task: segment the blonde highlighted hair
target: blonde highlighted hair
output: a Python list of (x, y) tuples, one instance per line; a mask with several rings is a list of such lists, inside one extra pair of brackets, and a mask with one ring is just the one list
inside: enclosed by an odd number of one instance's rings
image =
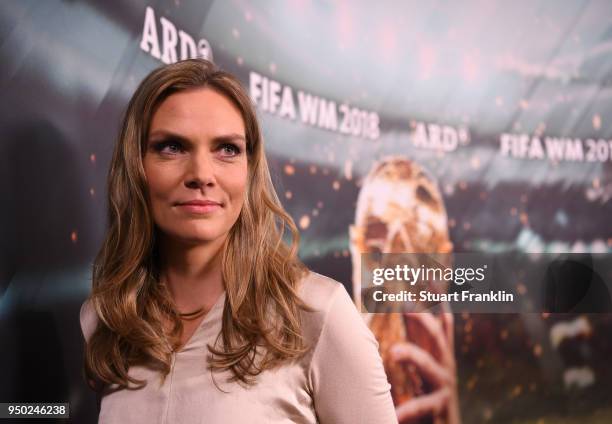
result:
[[(99, 319), (97, 328), (85, 347), (85, 371), (91, 386), (98, 390), (106, 385), (115, 384), (120, 388), (142, 387), (147, 383), (127, 375), (130, 365), (145, 364), (159, 370), (164, 377), (169, 373), (172, 353), (178, 347), (183, 325), (167, 288), (160, 280), (158, 238), (149, 203), (143, 161), (150, 123), (155, 110), (168, 96), (180, 91), (197, 88), (209, 88), (227, 97), (240, 111), (245, 125), (248, 165), (248, 181), (244, 203), (236, 223), (232, 227), (223, 248), (222, 274), (226, 292), (220, 337), (221, 347), (208, 346), (210, 354), (210, 368), (214, 371), (230, 370), (233, 379), (250, 384), (254, 383), (258, 374), (283, 362), (299, 357), (309, 349), (302, 336), (300, 310), (312, 311), (298, 296), (297, 283), (308, 272), (297, 256), (299, 236), (294, 222), (282, 207), (273, 187), (264, 151), (260, 128), (249, 96), (235, 77), (203, 59), (190, 59), (156, 69), (143, 80), (129, 102), (112, 158), (108, 178), (108, 228), (104, 242), (94, 262), (91, 301)], [(287, 244), (282, 237), (288, 228), (292, 236)], [(258, 362), (254, 359), (264, 345), (265, 353)], [(170, 331), (164, 323), (172, 323)]]

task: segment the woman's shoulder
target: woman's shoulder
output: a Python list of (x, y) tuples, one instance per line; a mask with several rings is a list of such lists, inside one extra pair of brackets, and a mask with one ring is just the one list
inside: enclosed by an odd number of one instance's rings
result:
[(299, 293), (302, 300), (310, 306), (322, 312), (323, 312), (336, 295), (342, 291), (346, 291), (343, 284), (333, 279), (310, 270), (301, 280), (299, 286)]
[(333, 279), (311, 271), (300, 282), (299, 292), (302, 300), (309, 306), (313, 308), (314, 312), (303, 312), (303, 326), (306, 338), (315, 343), (319, 342), (324, 329), (327, 328), (327, 332), (336, 330), (329, 327), (338, 327), (338, 324), (343, 325), (350, 324), (343, 328), (350, 331), (350, 327), (363, 325), (362, 319), (343, 284)]
[[(306, 316), (304, 323), (305, 335), (312, 348), (307, 358), (308, 368), (308, 387), (313, 395), (314, 404), (321, 422), (372, 422), (397, 423), (389, 384), (379, 352), (379, 344), (342, 284), (334, 280), (315, 273), (310, 273), (303, 281), (303, 300), (313, 306), (318, 306), (321, 310)], [(353, 382), (347, 386), (347, 381)]]
[(82, 305), (80, 309), (80, 324), (82, 333), (86, 341), (88, 341), (95, 330), (98, 322), (98, 317), (92, 302), (91, 299), (87, 299)]

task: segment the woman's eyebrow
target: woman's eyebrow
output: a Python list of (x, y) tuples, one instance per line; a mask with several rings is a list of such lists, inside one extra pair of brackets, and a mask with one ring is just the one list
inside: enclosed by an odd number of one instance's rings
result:
[(158, 130), (156, 130), (150, 133), (148, 138), (150, 142), (151, 140), (155, 138), (170, 138), (183, 142), (190, 143), (189, 139), (186, 137), (177, 133), (168, 130), (162, 129)]
[[(187, 144), (193, 144), (190, 139), (184, 136), (174, 132), (163, 129), (152, 131), (149, 137), (149, 141), (157, 137), (169, 137), (177, 140)], [(219, 135), (214, 137), (212, 141), (216, 143), (231, 142), (241, 141), (246, 143), (246, 139), (245, 136), (237, 133), (228, 133), (230, 134)]]
[(214, 137), (213, 141), (217, 143), (230, 142), (235, 142), (240, 141), (246, 144), (246, 140), (244, 136), (240, 134), (235, 133), (231, 133), (231, 134), (222, 135)]

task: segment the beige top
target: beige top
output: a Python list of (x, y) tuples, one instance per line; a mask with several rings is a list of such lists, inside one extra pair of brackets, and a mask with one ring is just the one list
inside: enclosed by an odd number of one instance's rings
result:
[[(207, 344), (213, 344), (220, 331), (225, 292), (220, 297), (183, 348), (172, 356), (171, 371), (162, 386), (159, 373), (141, 366), (132, 366), (128, 375), (149, 381), (143, 389), (117, 391), (103, 396), (99, 418), (100, 424), (144, 423), (148, 424), (215, 423), (330, 423), (334, 424), (351, 423), (378, 424), (397, 423), (390, 389), (378, 351), (378, 343), (358, 312), (343, 285), (327, 277), (311, 272), (302, 282), (298, 291), (303, 300), (318, 311), (312, 313), (302, 312), (304, 336), (312, 349), (301, 359), (259, 374), (256, 386), (247, 387), (237, 382), (226, 382), (229, 372), (211, 374), (207, 367)], [(89, 339), (97, 323), (97, 315), (87, 300), (81, 308), (80, 321), (85, 340)]]

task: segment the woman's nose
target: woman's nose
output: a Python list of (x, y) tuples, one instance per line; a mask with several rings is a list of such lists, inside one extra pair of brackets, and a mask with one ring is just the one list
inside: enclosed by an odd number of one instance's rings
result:
[(199, 152), (194, 152), (189, 162), (185, 178), (185, 186), (189, 188), (200, 188), (203, 186), (211, 186), (216, 183), (213, 158), (210, 152), (203, 151)]

